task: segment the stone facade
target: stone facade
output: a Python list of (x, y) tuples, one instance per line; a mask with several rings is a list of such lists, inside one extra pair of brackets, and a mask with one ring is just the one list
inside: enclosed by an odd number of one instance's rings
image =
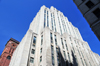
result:
[(73, 0), (76, 5), (81, 12), (83, 16), (87, 21), (90, 26), (90, 27), (100, 41), (100, 0)]
[(98, 61), (96, 57), (94, 56), (96, 56), (91, 50), (88, 44), (88, 43), (83, 40), (79, 31), (76, 27), (72, 25), (72, 23), (68, 21), (67, 17), (64, 16), (62, 12), (58, 11), (57, 9), (52, 6), (50, 9), (44, 6), (42, 6), (40, 10), (35, 17), (31, 23), (29, 28), (27, 32), (18, 46), (14, 53), (9, 66), (98, 66)]
[(5, 48), (0, 57), (0, 66), (9, 66), (10, 61), (13, 54), (13, 53), (18, 45), (20, 43), (18, 41), (12, 38), (7, 42), (7, 45), (6, 43)]

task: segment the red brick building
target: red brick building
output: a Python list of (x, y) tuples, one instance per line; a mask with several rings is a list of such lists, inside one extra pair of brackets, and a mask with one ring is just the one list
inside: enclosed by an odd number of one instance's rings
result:
[(12, 38), (6, 43), (5, 48), (2, 53), (0, 57), (0, 66), (9, 66), (10, 61), (13, 54), (13, 53), (17, 47), (19, 43), (20, 42)]

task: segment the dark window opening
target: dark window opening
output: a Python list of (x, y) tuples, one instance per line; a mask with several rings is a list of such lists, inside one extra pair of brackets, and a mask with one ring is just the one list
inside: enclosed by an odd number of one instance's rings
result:
[(10, 60), (11, 58), (11, 56), (7, 56), (7, 59)]
[(31, 52), (33, 54), (35, 54), (35, 50), (33, 48)]
[(42, 47), (40, 50), (40, 53), (42, 53)]
[(34, 35), (33, 44), (34, 48), (35, 47), (36, 41), (36, 37)]
[(94, 11), (92, 12), (97, 16), (95, 17), (100, 18), (100, 9), (98, 8)]
[(32, 57), (30, 57), (30, 62), (33, 63), (34, 63), (34, 58)]
[(42, 55), (40, 58), (40, 63), (42, 60)]
[(43, 34), (41, 37), (41, 46), (43, 43)]
[(94, 5), (95, 4), (90, 1), (89, 0), (86, 4), (88, 8), (92, 8)]
[(33, 44), (34, 42), (36, 45), (36, 37), (34, 36)]
[(51, 43), (53, 43), (53, 40), (52, 33), (50, 33)]
[(83, 2), (87, 0), (82, 0)]

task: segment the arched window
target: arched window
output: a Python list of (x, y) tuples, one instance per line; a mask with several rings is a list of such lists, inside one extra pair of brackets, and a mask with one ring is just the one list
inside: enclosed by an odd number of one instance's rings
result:
[(7, 59), (10, 60), (11, 58), (11, 56), (7, 56)]

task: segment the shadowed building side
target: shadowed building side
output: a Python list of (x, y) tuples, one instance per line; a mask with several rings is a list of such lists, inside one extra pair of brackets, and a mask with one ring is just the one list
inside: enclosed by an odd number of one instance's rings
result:
[(73, 0), (77, 7), (79, 9), (83, 16), (87, 21), (90, 26), (90, 27), (99, 40), (100, 42), (100, 0)]

